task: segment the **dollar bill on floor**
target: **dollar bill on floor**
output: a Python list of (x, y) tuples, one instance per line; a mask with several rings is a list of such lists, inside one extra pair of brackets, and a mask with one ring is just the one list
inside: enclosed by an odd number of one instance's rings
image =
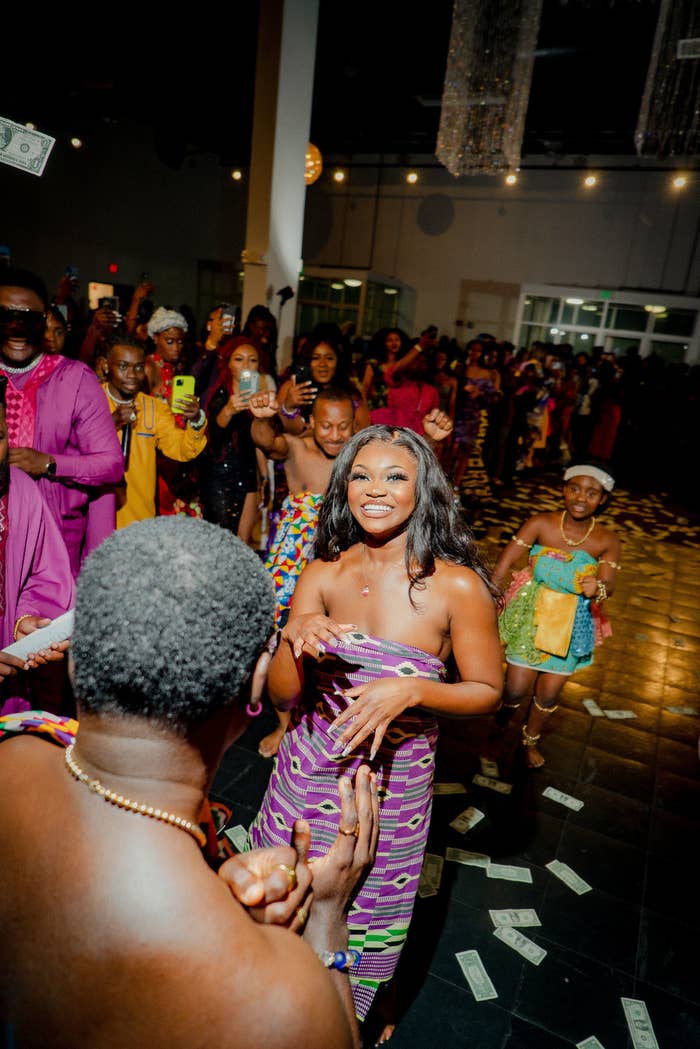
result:
[(557, 789), (550, 786), (543, 791), (543, 797), (546, 797), (563, 805), (574, 811), (579, 811), (584, 806), (584, 802)]
[(474, 774), (472, 781), (473, 784), (487, 788), (499, 793), (506, 794), (510, 794), (512, 790), (512, 785), (490, 777), (479, 774)]
[(473, 806), (470, 806), (456, 817), (452, 822), (448, 825), (460, 833), (466, 833), (474, 827), (485, 818), (485, 814)]
[(465, 794), (467, 793), (466, 787), (460, 783), (434, 783), (433, 788), (433, 795), (442, 795)]
[(696, 708), (687, 706), (666, 706), (664, 709), (674, 714), (690, 716), (698, 716), (698, 711)]
[(605, 1049), (605, 1048), (596, 1036), (591, 1036), (576, 1044), (576, 1049)]
[(527, 960), (535, 965), (539, 965), (548, 952), (512, 927), (499, 927), (493, 930), (493, 935), (500, 940), (505, 943)]
[(434, 896), (438, 894), (440, 888), (444, 861), (443, 857), (439, 855), (426, 853), (424, 857), (423, 863), (419, 880), (418, 892), (418, 896), (422, 898), (426, 898)]
[(489, 914), (495, 927), (501, 927), (505, 926), (514, 927), (532, 927), (541, 926), (541, 923), (534, 909), (528, 908), (523, 909), (511, 909), (489, 910)]
[(623, 997), (621, 1000), (630, 1034), (635, 1049), (660, 1049), (652, 1026), (646, 1004), (642, 1001)]
[(229, 839), (239, 853), (245, 852), (248, 844), (248, 830), (240, 824), (231, 828), (226, 829), (224, 833)]
[(490, 857), (482, 853), (447, 847), (445, 857), (446, 861), (459, 863), (463, 865), (479, 867), (487, 869), (490, 863)]
[(590, 715), (593, 717), (601, 717), (605, 716), (603, 711), (595, 700), (591, 698), (582, 700), (582, 704)]
[(475, 949), (456, 953), (456, 958), (466, 980), (477, 1002), (494, 999), (499, 997), (485, 969), (479, 955)]
[(528, 883), (532, 884), (532, 875), (529, 868), (516, 866), (490, 863), (485, 870), (488, 878), (498, 879)]
[(8, 119), (0, 117), (0, 163), (41, 176), (43, 172), (55, 142), (53, 137), (27, 128)]
[(620, 720), (633, 718), (637, 717), (636, 713), (627, 709), (616, 709), (612, 710), (605, 710), (604, 712), (606, 717), (612, 720)]
[(558, 860), (554, 860), (546, 864), (546, 868), (573, 891), (578, 895), (582, 895), (592, 890), (592, 887), (566, 864)]
[(499, 775), (499, 769), (497, 763), (485, 757), (480, 757), (479, 762), (480, 760), (481, 773), (485, 776), (498, 779)]

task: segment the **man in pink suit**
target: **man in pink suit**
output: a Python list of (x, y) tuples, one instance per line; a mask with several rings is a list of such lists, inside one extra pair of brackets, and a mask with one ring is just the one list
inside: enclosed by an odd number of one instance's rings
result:
[(96, 376), (82, 363), (42, 352), (47, 296), (42, 281), (30, 272), (7, 268), (0, 271), (0, 375), (7, 376), (6, 419), (10, 447), (9, 462), (34, 480), (64, 539), (74, 578), (78, 573), (82, 559), (115, 529), (114, 501), (102, 495), (102, 487), (119, 483), (123, 474), (123, 457), (110, 412)]

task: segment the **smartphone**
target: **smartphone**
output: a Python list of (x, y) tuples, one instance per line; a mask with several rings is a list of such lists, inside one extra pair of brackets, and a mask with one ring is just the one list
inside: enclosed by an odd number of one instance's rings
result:
[(173, 377), (172, 386), (171, 409), (177, 413), (177, 404), (181, 401), (183, 397), (193, 396), (195, 392), (195, 377), (188, 375), (177, 375)]
[(118, 296), (104, 296), (99, 301), (99, 307), (101, 308), (105, 307), (117, 313), (120, 313), (120, 302)]
[(230, 334), (234, 331), (236, 311), (234, 307), (227, 305), (223, 305), (221, 311), (222, 325), (222, 329), (225, 334)]
[(307, 382), (312, 382), (311, 368), (307, 365), (303, 365), (295, 368), (292, 375), (293, 379), (297, 385)]
[(239, 379), (239, 391), (241, 395), (257, 393), (259, 385), (259, 372), (245, 369), (241, 371)]

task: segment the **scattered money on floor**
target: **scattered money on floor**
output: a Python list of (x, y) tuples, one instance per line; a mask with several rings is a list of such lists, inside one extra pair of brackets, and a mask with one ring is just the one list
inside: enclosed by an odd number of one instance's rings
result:
[(539, 965), (548, 952), (512, 927), (499, 927), (494, 930), (493, 935), (509, 946), (527, 960), (535, 965)]
[(499, 997), (486, 971), (476, 950), (469, 950), (456, 954), (457, 960), (477, 1002), (493, 999)]

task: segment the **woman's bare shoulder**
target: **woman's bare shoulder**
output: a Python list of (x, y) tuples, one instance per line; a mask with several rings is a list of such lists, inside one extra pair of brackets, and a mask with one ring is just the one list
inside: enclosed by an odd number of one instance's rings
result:
[(474, 569), (467, 566), (436, 559), (434, 579), (438, 586), (459, 597), (470, 597), (485, 596), (490, 599), (488, 588), (483, 578)]

